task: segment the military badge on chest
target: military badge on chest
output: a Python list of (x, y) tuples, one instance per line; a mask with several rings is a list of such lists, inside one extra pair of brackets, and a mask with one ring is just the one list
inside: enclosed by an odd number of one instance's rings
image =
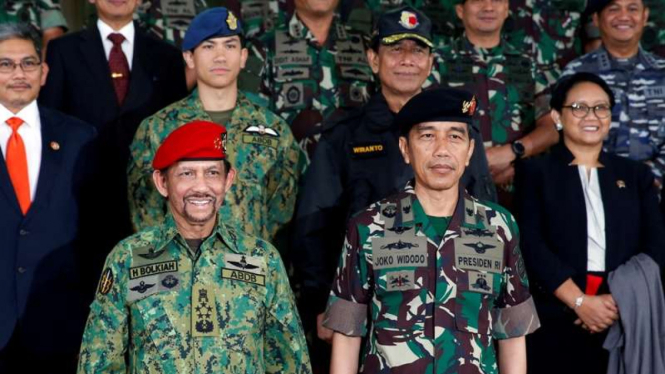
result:
[(222, 270), (221, 278), (255, 284), (261, 286), (265, 286), (265, 263), (263, 258), (237, 254), (226, 254), (224, 257), (225, 266)]
[(273, 148), (277, 148), (279, 144), (279, 139), (280, 135), (278, 131), (274, 129), (258, 123), (253, 123), (245, 128), (243, 131), (242, 141), (246, 144), (254, 144), (263, 146), (267, 146)]
[(211, 287), (198, 284), (195, 284), (192, 293), (192, 308), (191, 312), (192, 324), (192, 336), (197, 337), (218, 336), (218, 330), (217, 311), (215, 301), (215, 295)]
[(179, 263), (171, 257), (165, 248), (157, 250), (151, 247), (139, 248), (132, 253), (132, 265), (129, 270), (129, 280), (127, 284), (127, 300), (131, 302), (142, 299), (151, 295), (162, 292), (179, 290), (181, 284), (179, 269)]

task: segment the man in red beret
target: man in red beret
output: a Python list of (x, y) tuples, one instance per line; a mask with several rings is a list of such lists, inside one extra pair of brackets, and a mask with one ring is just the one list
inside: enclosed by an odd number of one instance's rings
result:
[(166, 199), (169, 211), (163, 224), (142, 231), (120, 242), (108, 257), (89, 316), (80, 352), (79, 373), (137, 372), (142, 373), (195, 373), (240, 372), (263, 373), (311, 373), (304, 335), (284, 267), (278, 252), (270, 243), (246, 234), (218, 212), (234, 180), (236, 172), (227, 159), (225, 127), (211, 122), (194, 121), (176, 129), (162, 143), (153, 160), (153, 180), (160, 194)]

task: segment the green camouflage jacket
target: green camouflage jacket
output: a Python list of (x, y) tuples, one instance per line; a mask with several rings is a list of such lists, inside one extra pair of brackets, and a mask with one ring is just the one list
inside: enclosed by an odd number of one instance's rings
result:
[(287, 24), (280, 25), (274, 31), (267, 34), (261, 40), (265, 54), (262, 75), (261, 93), (270, 101), (270, 109), (285, 119), (303, 148), (311, 155), (317, 139), (310, 135), (323, 120), (340, 117), (349, 110), (362, 106), (367, 102), (373, 90), (374, 77), (366, 59), (366, 52), (369, 42), (366, 36), (343, 25), (335, 18), (325, 45), (319, 47), (313, 35), (294, 13)]
[(515, 221), (508, 211), (498, 205), (479, 201), (460, 190), (459, 201), (443, 238), (431, 225), (412, 187), (408, 185), (403, 192), (376, 203), (350, 220), (343, 251), (333, 284), (324, 325), (347, 336), (367, 336), (360, 373), (408, 373), (431, 374), (448, 373), (483, 374), (498, 373), (494, 340), (522, 336), (536, 330), (540, 324), (528, 287), (528, 281), (519, 246), (518, 229)]
[(186, 31), (194, 17), (207, 8), (206, 0), (153, 0), (145, 2), (139, 6), (135, 15), (142, 27), (154, 35), (180, 48)]
[(528, 55), (517, 50), (505, 41), (493, 49), (476, 48), (464, 36), (457, 39), (449, 46), (439, 50), (436, 57), (434, 74), (440, 81), (440, 85), (463, 89), (475, 93), (478, 103), (477, 114), (474, 118), (475, 124), (480, 130), (486, 146), (504, 145), (521, 138), (533, 128), (537, 119), (548, 112), (550, 96), (547, 79)]
[(3, 0), (0, 4), (0, 23), (7, 22), (13, 22), (28, 23), (39, 30), (44, 30), (55, 27), (61, 27), (67, 30), (67, 23), (61, 11), (60, 0)]
[[(232, 218), (243, 231), (271, 242), (278, 230), (291, 220), (294, 210), (298, 179), (304, 170), (305, 160), (304, 154), (295, 142), (290, 130), (284, 121), (269, 111), (251, 102), (243, 93), (239, 92), (236, 106), (229, 123), (223, 124), (227, 130), (227, 152), (230, 162), (238, 172), (234, 184), (226, 195), (225, 202), (220, 210), (222, 217)], [(156, 151), (168, 134), (180, 126), (197, 119), (211, 121), (195, 91), (188, 97), (161, 110), (141, 123), (130, 148), (131, 155), (128, 170), (128, 183), (130, 210), (135, 231), (162, 223), (167, 210), (166, 202), (155, 188), (152, 179), (152, 161)]]
[(665, 57), (665, 2), (661, 0), (643, 0), (644, 3), (650, 10), (648, 22), (642, 35), (641, 40), (641, 45), (647, 50), (658, 54), (663, 57)]
[(177, 230), (171, 215), (162, 226), (145, 230), (120, 242), (108, 256), (86, 326), (81, 347), (78, 373), (98, 374), (153, 373), (311, 373), (310, 364), (304, 335), (284, 267), (278, 253), (269, 243), (245, 234), (224, 223), (228, 220), (220, 216), (215, 231), (202, 243), (198, 259), (192, 261), (186, 242)]

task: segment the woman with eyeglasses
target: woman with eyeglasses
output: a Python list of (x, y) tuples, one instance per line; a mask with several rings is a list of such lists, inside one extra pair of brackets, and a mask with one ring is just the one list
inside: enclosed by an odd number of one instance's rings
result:
[(618, 320), (621, 312), (607, 284), (607, 274), (641, 252), (649, 254), (657, 263), (661, 263), (661, 254), (665, 248), (665, 234), (652, 173), (645, 164), (603, 152), (603, 142), (609, 131), (615, 99), (609, 86), (599, 77), (590, 73), (579, 73), (559, 81), (551, 100), (552, 117), (562, 133), (561, 142), (542, 158), (525, 160), (516, 167), (516, 211), (522, 239), (522, 251), (542, 327), (527, 339), (529, 373), (606, 374), (609, 354), (602, 347), (608, 328)]

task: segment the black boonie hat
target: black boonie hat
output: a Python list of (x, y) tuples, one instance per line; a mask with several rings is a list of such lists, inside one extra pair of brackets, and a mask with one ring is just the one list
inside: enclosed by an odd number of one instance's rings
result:
[(420, 123), (437, 121), (456, 122), (461, 122), (471, 126), (473, 117), (477, 106), (476, 97), (467, 91), (449, 88), (437, 88), (424, 91), (410, 99), (399, 112), (396, 117), (395, 121), (399, 128), (401, 136), (407, 136), (412, 127)]
[(385, 13), (380, 17), (372, 36), (373, 46), (380, 42), (380, 44), (389, 45), (404, 39), (412, 39), (420, 42), (430, 47), (433, 47), (431, 28), (431, 21), (426, 15), (412, 7), (407, 6), (396, 10)]

